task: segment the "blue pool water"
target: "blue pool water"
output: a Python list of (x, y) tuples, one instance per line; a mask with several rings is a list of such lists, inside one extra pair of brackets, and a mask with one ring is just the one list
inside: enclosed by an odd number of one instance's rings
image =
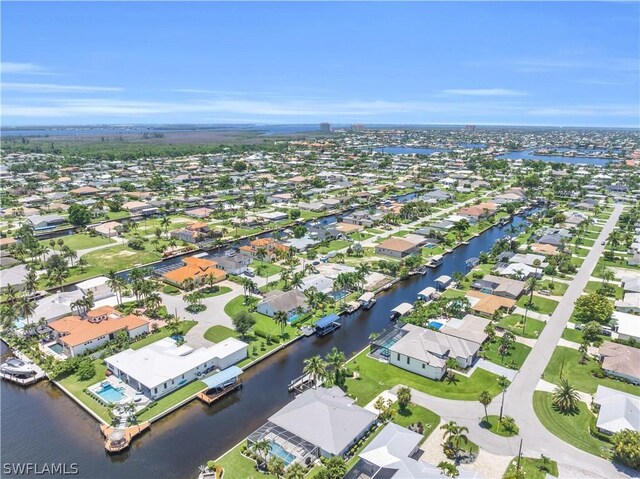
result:
[(288, 320), (287, 320), (289, 324), (293, 323), (294, 321), (300, 317), (299, 313), (294, 315), (288, 318)]
[(117, 402), (125, 398), (125, 395), (119, 390), (115, 388), (110, 384), (104, 386), (99, 390), (95, 392), (106, 401), (113, 403)]
[(277, 456), (282, 459), (286, 466), (290, 464), (295, 460), (295, 456), (287, 451), (280, 445), (274, 442), (270, 442), (270, 448), (271, 454)]
[(432, 321), (428, 323), (429, 325), (430, 326), (438, 330), (443, 326), (443, 323), (441, 323), (436, 321)]
[(54, 352), (58, 354), (62, 354), (63, 350), (63, 346), (61, 344), (57, 343), (54, 343), (48, 346), (48, 348)]

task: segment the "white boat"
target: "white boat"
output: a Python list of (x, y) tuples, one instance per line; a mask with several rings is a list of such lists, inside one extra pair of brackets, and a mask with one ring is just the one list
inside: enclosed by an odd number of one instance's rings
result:
[(22, 359), (11, 357), (4, 363), (0, 365), (0, 372), (14, 376), (34, 376), (37, 372), (34, 368), (33, 364), (29, 362), (21, 360)]

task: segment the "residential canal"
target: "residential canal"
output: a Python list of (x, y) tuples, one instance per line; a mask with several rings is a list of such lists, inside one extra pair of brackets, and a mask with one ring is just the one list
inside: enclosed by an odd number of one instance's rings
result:
[[(451, 276), (455, 271), (466, 272), (465, 261), (489, 250), (497, 240), (513, 232), (507, 226), (492, 228), (448, 255), (441, 266), (430, 270), (423, 276), (414, 276), (377, 297), (377, 303), (370, 311), (359, 311), (344, 319), (342, 328), (323, 338), (305, 338), (251, 368), (243, 376), (244, 388), (209, 407), (196, 400), (153, 425), (150, 431), (134, 442), (131, 448), (122, 455), (110, 456), (104, 450), (98, 423), (49, 382), (43, 381), (27, 389), (5, 382), (1, 384), (2, 430), (0, 445), (2, 463), (78, 463), (79, 477), (102, 478), (127, 478), (142, 477), (187, 478), (197, 476), (197, 466), (219, 456), (265, 422), (266, 418), (292, 399), (287, 390), (288, 382), (301, 374), (304, 359), (315, 354), (325, 355), (334, 345), (349, 357), (366, 346), (370, 334), (389, 326), (390, 310), (402, 302), (414, 302), (419, 291), (434, 284), (434, 279), (443, 274)], [(526, 223), (524, 217), (516, 217), (511, 224), (520, 230)], [(7, 353), (4, 343), (2, 353)]]

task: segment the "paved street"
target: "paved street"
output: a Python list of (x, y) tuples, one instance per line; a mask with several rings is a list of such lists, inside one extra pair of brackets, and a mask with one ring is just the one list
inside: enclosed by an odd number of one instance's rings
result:
[[(479, 423), (484, 415), (484, 409), (478, 401), (457, 401), (434, 397), (416, 390), (412, 391), (414, 402), (435, 412), (447, 420), (454, 420), (470, 429), (468, 436), (482, 448), (494, 454), (513, 456), (517, 454), (520, 438), (523, 438), (523, 454), (532, 458), (545, 454), (558, 462), (562, 477), (581, 478), (590, 478), (639, 477), (637, 472), (629, 470), (575, 448), (555, 436), (542, 425), (535, 414), (532, 403), (533, 393), (573, 311), (575, 301), (582, 293), (598, 260), (605, 249), (601, 244), (608, 236), (613, 229), (622, 210), (622, 205), (616, 205), (613, 212), (600, 234), (598, 239), (570, 285), (562, 300), (552, 315), (520, 371), (515, 377), (505, 396), (505, 414), (514, 417), (521, 431), (520, 435), (512, 438), (500, 437), (480, 427)], [(489, 414), (498, 414), (502, 398), (500, 394), (489, 407)]]

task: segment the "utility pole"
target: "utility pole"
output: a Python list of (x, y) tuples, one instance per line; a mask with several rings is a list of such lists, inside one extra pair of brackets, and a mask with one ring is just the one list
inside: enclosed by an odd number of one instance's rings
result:
[(517, 469), (519, 472), (521, 465), (522, 449), (522, 445), (523, 441), (521, 437), (520, 443), (518, 456), (517, 465)]
[(559, 376), (559, 379), (562, 379), (563, 371), (565, 361), (565, 357), (563, 354), (561, 365)]

